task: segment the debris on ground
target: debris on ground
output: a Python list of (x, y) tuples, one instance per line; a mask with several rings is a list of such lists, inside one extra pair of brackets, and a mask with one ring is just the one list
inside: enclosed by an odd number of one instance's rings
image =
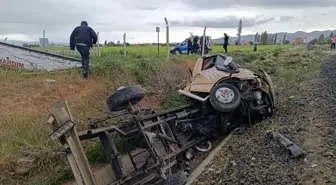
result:
[(16, 168), (15, 172), (18, 174), (22, 175), (26, 174), (36, 166), (37, 160), (35, 157), (25, 156), (23, 157), (21, 157), (17, 159)]
[(284, 147), (290, 152), (293, 158), (305, 157), (306, 153), (306, 152), (299, 147), (283, 135), (278, 132), (270, 132), (272, 133), (267, 133), (276, 140)]

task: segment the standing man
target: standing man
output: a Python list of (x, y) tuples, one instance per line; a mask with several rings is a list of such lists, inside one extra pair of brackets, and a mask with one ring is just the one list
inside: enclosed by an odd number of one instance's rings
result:
[(210, 45), (209, 40), (209, 39), (210, 38), (206, 37), (205, 42), (205, 54), (208, 54), (209, 50), (209, 45), (210, 47), (209, 43)]
[(194, 53), (197, 53), (198, 51), (198, 45), (199, 37), (196, 35), (194, 38), (194, 42), (193, 47)]
[(70, 48), (71, 50), (75, 50), (75, 46), (79, 52), (81, 56), (82, 60), (82, 70), (84, 79), (88, 80), (89, 78), (88, 74), (89, 72), (89, 62), (90, 50), (97, 41), (97, 36), (94, 30), (90, 27), (89, 27), (87, 22), (86, 21), (82, 21), (80, 26), (76, 27), (71, 34), (70, 39)]
[(199, 41), (200, 44), (200, 51), (202, 54), (203, 50), (203, 36), (199, 37), (199, 39), (200, 43)]
[(224, 42), (223, 47), (225, 51), (225, 53), (227, 53), (227, 49), (229, 37), (225, 32), (224, 35)]
[(191, 38), (188, 38), (187, 40), (188, 54), (189, 55), (190, 54), (192, 50), (192, 45), (193, 47), (192, 43)]

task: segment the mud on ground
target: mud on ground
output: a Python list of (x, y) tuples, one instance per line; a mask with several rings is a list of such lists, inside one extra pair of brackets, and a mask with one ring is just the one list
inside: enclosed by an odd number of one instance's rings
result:
[[(334, 174), (336, 170), (336, 142), (335, 138), (336, 132), (335, 116), (336, 72), (336, 53), (329, 53), (322, 65), (321, 74), (316, 78), (313, 76), (309, 79), (304, 80), (288, 88), (278, 88), (277, 99), (278, 109), (275, 115), (269, 119), (250, 127), (241, 128), (223, 148), (211, 165), (210, 164), (194, 184), (260, 185), (289, 185), (332, 184), (336, 184), (336, 177)], [(266, 134), (269, 131), (278, 131), (283, 134), (307, 152), (306, 159), (295, 159), (291, 158), (288, 152)]]

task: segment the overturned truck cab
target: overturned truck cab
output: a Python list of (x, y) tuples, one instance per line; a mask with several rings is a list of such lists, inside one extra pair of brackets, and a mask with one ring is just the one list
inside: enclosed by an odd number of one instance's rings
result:
[(196, 105), (206, 107), (207, 109), (215, 111), (229, 117), (231, 121), (236, 123), (257, 120), (273, 114), (275, 107), (275, 98), (274, 85), (270, 76), (263, 70), (259, 69), (259, 72), (254, 72), (248, 69), (242, 67), (234, 62), (232, 57), (221, 54), (214, 54), (212, 55), (208, 55), (198, 59), (191, 74), (191, 79), (189, 84), (184, 89), (180, 89), (179, 92), (187, 97), (190, 101)]

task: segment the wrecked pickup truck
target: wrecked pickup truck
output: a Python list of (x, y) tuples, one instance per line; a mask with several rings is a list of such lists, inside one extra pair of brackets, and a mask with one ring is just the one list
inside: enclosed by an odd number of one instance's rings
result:
[[(230, 129), (235, 127), (242, 123), (250, 122), (256, 118), (261, 118), (272, 115), (275, 105), (274, 87), (270, 76), (262, 70), (257, 74), (234, 63), (232, 57), (217, 54), (199, 58), (195, 65), (190, 83), (183, 89), (178, 91), (187, 98), (189, 104), (162, 112), (137, 108), (136, 104), (144, 98), (145, 90), (139, 85), (120, 88), (106, 100), (110, 113), (104, 116), (88, 120), (88, 130), (78, 135), (75, 130), (76, 122), (65, 102), (53, 105), (51, 121), (54, 131), (51, 136), (55, 140), (60, 140), (65, 146), (70, 164), (74, 164), (73, 159), (77, 165), (72, 166), (77, 182), (85, 180), (85, 184), (96, 184), (91, 172), (85, 165), (89, 167), (80, 146), (79, 141), (95, 138), (99, 138), (101, 142), (105, 161), (110, 163), (113, 172), (110, 184), (134, 185), (163, 185), (167, 184), (182, 185), (187, 182), (188, 177), (184, 170), (186, 161), (191, 160), (196, 152), (206, 152), (212, 149), (211, 139), (227, 135)], [(117, 118), (117, 123), (110, 125), (104, 122)], [(77, 166), (83, 168), (78, 176)], [(127, 151), (120, 152), (121, 148)]]
[(248, 121), (255, 120), (269, 116), (273, 114), (275, 106), (275, 97), (274, 86), (271, 77), (264, 71), (260, 69), (259, 74), (245, 68), (241, 68), (238, 64), (234, 63), (233, 58), (231, 57), (220, 54), (213, 54), (198, 59), (191, 73), (192, 77), (191, 81), (183, 90), (179, 90), (180, 93), (186, 96), (198, 107), (202, 106), (204, 110), (213, 110), (222, 116), (224, 122), (220, 124), (222, 128), (226, 130), (229, 124), (235, 124)]

